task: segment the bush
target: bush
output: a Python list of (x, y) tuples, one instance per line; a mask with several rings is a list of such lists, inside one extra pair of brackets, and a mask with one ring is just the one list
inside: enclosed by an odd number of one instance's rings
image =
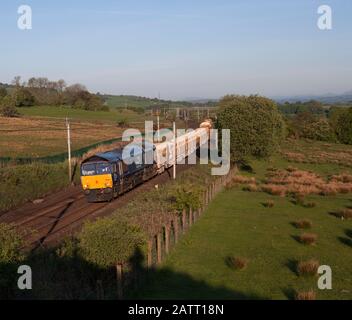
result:
[(16, 262), (22, 259), (22, 255), (20, 249), (22, 248), (23, 244), (21, 236), (17, 232), (12, 225), (5, 224), (1, 223), (0, 226), (0, 263), (9, 263)]
[(176, 210), (180, 212), (184, 209), (196, 209), (200, 207), (201, 203), (201, 189), (195, 185), (187, 185), (185, 186), (178, 186), (176, 189), (174, 197), (174, 205)]
[(7, 96), (0, 100), (0, 115), (4, 117), (18, 117), (19, 115), (19, 114), (16, 108), (15, 100), (11, 96)]
[(120, 217), (102, 218), (94, 222), (87, 222), (78, 236), (80, 253), (85, 260), (97, 266), (104, 268), (108, 268), (117, 264), (127, 262), (132, 257), (136, 250), (145, 244), (145, 240), (144, 236), (139, 228), (133, 225), (128, 224), (126, 221), (122, 221)]
[(284, 122), (281, 115), (278, 110), (276, 104), (270, 99), (258, 96), (245, 96), (227, 95), (219, 103), (220, 109), (217, 116), (217, 127), (220, 129), (231, 129), (231, 157), (232, 161), (239, 161), (248, 160), (249, 156), (260, 157), (267, 157), (277, 150), (280, 142), (284, 135)]
[(13, 294), (12, 290), (15, 284), (15, 280), (17, 276), (17, 265), (24, 257), (21, 251), (23, 244), (22, 238), (15, 230), (12, 225), (4, 224), (0, 224), (0, 298), (11, 298)]
[(15, 89), (14, 95), (15, 103), (16, 107), (24, 107), (33, 106), (35, 103), (35, 99), (31, 92), (28, 89), (20, 87)]
[(0, 102), (2, 98), (3, 99), (7, 94), (7, 90), (5, 88), (1, 87), (0, 88)]
[(124, 128), (129, 126), (129, 124), (127, 120), (126, 119), (122, 119), (117, 122), (118, 127)]
[(7, 210), (31, 200), (35, 200), (37, 197), (41, 197), (50, 192), (58, 190), (70, 184), (67, 177), (68, 165), (66, 161), (65, 163), (51, 164), (37, 163), (0, 168), (0, 212)]
[(352, 209), (344, 209), (334, 213), (335, 216), (342, 219), (352, 219)]
[(269, 200), (265, 202), (264, 201), (263, 206), (267, 208), (271, 208), (274, 207), (274, 203), (275, 204), (273, 200)]
[(349, 108), (349, 109), (343, 112), (339, 113), (338, 117), (336, 121), (336, 127), (335, 129), (338, 139), (341, 143), (348, 144), (352, 144), (352, 108)]

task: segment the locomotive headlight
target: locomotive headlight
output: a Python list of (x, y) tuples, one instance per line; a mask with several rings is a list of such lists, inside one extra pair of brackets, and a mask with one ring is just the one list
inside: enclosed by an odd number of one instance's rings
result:
[(84, 190), (87, 190), (89, 188), (88, 184), (85, 184), (83, 187)]

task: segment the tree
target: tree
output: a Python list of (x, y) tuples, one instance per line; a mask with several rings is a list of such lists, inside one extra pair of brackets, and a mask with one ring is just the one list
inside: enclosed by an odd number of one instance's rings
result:
[(21, 78), (21, 76), (15, 76), (13, 80), (12, 79), (12, 84), (16, 86), (17, 87), (18, 87), (22, 84), (20, 84)]
[(17, 87), (19, 88), (16, 88), (14, 93), (15, 103), (17, 107), (28, 106), (33, 106), (35, 103), (35, 99), (31, 92), (27, 89), (22, 87)]
[(348, 144), (352, 144), (352, 107), (340, 114), (337, 120), (336, 127), (336, 132), (338, 139), (341, 143)]
[(227, 95), (219, 103), (220, 110), (217, 115), (217, 127), (220, 129), (230, 129), (231, 143), (231, 159), (234, 161), (239, 161), (248, 160), (250, 156), (259, 157), (267, 157), (277, 150), (279, 144), (284, 136), (284, 122), (281, 115), (278, 110), (276, 104), (271, 100), (267, 98), (259, 96), (248, 96)]
[(1, 116), (6, 117), (15, 117), (19, 116), (19, 114), (16, 108), (16, 104), (15, 100), (12, 96), (8, 95), (7, 96), (3, 98), (0, 102), (0, 112)]
[(1, 87), (0, 88), (0, 100), (4, 98), (7, 94), (7, 90), (5, 88)]

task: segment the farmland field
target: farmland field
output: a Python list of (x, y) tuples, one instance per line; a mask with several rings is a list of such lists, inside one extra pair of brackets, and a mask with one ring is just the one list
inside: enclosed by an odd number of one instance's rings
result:
[(122, 120), (126, 121), (127, 126), (144, 129), (144, 120), (153, 120), (153, 118), (142, 114), (138, 114), (129, 110), (122, 110), (118, 111), (114, 109), (109, 112), (97, 112), (74, 109), (62, 107), (51, 107), (38, 107), (18, 108), (21, 114), (21, 118), (6, 118), (0, 117), (0, 158), (10, 157), (15, 158), (21, 157), (32, 158), (49, 156), (62, 153), (67, 151), (66, 128), (65, 117), (70, 117), (71, 131), (72, 150), (80, 149), (96, 143), (113, 139), (120, 137), (124, 129), (118, 126), (118, 122)]
[[(168, 299), (216, 299), (294, 299), (297, 292), (315, 291), (316, 299), (352, 299), (352, 220), (338, 218), (334, 214), (352, 206), (351, 183), (345, 185), (349, 191), (331, 191), (329, 188), (340, 186), (332, 176), (344, 173), (346, 177), (350, 176), (349, 158), (352, 148), (335, 144), (327, 144), (316, 142), (297, 141), (288, 143), (282, 153), (267, 161), (252, 161), (253, 172), (240, 172), (243, 181), (248, 180), (252, 187), (242, 183), (235, 183), (220, 193), (210, 205), (202, 217), (176, 247), (157, 271), (152, 274), (150, 281), (138, 294), (137, 298)], [(270, 188), (265, 189), (265, 184), (271, 179), (285, 179), (296, 179), (293, 184), (279, 185), (283, 188), (287, 186), (296, 187), (300, 179), (305, 179), (300, 188), (304, 185), (311, 187), (316, 183), (325, 195), (315, 193), (314, 189), (309, 189), (304, 196), (304, 200), (300, 203), (289, 194), (279, 196), (270, 194)], [(317, 285), (318, 277), (299, 274), (298, 263), (315, 259), (321, 265), (329, 265), (332, 269), (332, 290), (318, 290)], [(302, 153), (309, 160), (296, 162), (285, 159), (285, 153), (291, 151)], [(300, 237), (303, 233), (315, 234), (315, 242), (311, 245), (303, 244)], [(246, 261), (247, 267), (242, 270), (235, 270), (230, 262), (236, 258)], [(297, 225), (297, 221), (308, 221), (308, 230), (300, 229)], [(332, 161), (331, 153), (336, 153), (335, 159), (340, 161)], [(309, 158), (319, 155), (319, 161)], [(326, 181), (331, 181), (327, 188)], [(330, 194), (323, 188), (329, 189)]]
[(117, 110), (112, 108), (110, 111), (88, 111), (84, 110), (65, 107), (39, 106), (41, 107), (25, 107), (19, 108), (19, 113), (25, 116), (36, 117), (63, 118), (68, 117), (74, 119), (85, 121), (96, 121), (114, 123), (121, 120), (126, 120), (130, 122), (135, 122), (142, 121), (146, 118), (144, 114), (138, 114), (132, 111), (128, 110)]
[[(53, 119), (48, 120), (43, 118), (38, 119), (18, 118), (9, 119), (0, 117), (0, 124), (1, 130), (0, 141), (0, 157), (29, 157), (33, 158), (58, 154), (67, 151), (67, 144), (65, 120)], [(75, 121), (71, 123), (72, 135), (72, 146), (73, 150), (87, 146), (97, 142), (119, 137), (122, 133), (122, 129), (108, 124), (101, 123), (98, 127), (94, 123)], [(42, 139), (44, 135), (46, 139)]]

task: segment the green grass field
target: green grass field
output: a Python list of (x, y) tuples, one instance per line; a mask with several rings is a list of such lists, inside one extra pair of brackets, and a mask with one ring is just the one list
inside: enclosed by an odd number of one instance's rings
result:
[[(157, 271), (152, 274), (149, 283), (143, 287), (138, 296), (139, 298), (164, 299), (252, 299), (293, 299), (296, 292), (313, 289), (317, 295), (317, 299), (352, 299), (352, 221), (339, 219), (329, 213), (352, 205), (352, 194), (339, 194), (335, 196), (310, 195), (305, 199), (316, 203), (315, 208), (307, 208), (292, 203), (289, 197), (272, 196), (263, 192), (245, 192), (240, 185), (220, 193), (211, 204), (202, 217), (174, 249)], [(286, 168), (293, 165), (301, 169), (312, 170), (324, 176), (341, 172), (352, 172), (347, 167), (333, 164), (317, 164), (289, 163), (279, 155), (268, 161), (253, 161), (254, 174), (242, 173), (262, 179), (268, 167)], [(312, 259), (317, 259), (321, 265), (329, 265), (332, 269), (332, 290), (321, 291), (317, 287), (318, 276), (308, 277), (298, 275), (296, 267), (299, 261)], [(243, 270), (233, 270), (226, 263), (228, 257), (243, 257), (249, 260), (248, 267)], [(319, 236), (315, 245), (305, 245), (296, 240), (297, 236), (304, 232), (314, 233)], [(300, 219), (310, 219), (313, 224), (310, 230), (299, 230), (291, 223)], [(274, 208), (265, 208), (263, 203), (269, 200), (274, 201)]]
[(144, 114), (138, 114), (135, 112), (128, 110), (117, 110), (112, 108), (109, 112), (99, 111), (89, 111), (77, 109), (74, 109), (67, 107), (37, 106), (39, 107), (23, 107), (18, 109), (21, 115), (29, 117), (37, 117), (60, 118), (64, 118), (68, 117), (72, 119), (84, 121), (93, 121), (112, 122), (116, 123), (121, 120), (125, 120), (129, 122), (133, 122), (144, 121), (146, 117)]

